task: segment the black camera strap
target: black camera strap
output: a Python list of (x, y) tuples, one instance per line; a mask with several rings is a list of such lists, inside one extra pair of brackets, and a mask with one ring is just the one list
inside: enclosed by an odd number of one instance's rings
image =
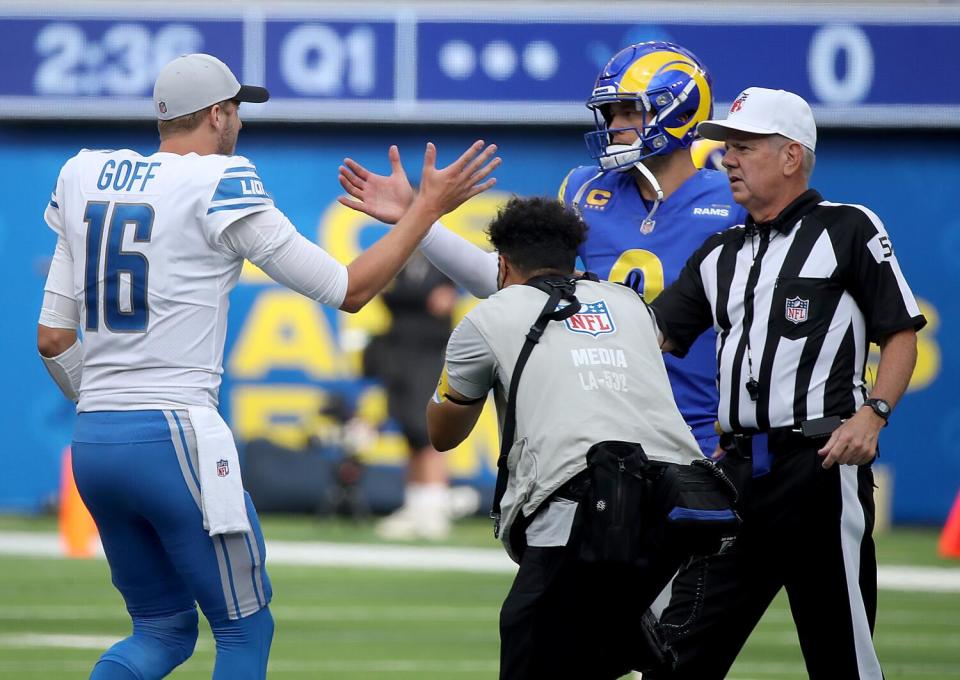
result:
[[(494, 521), (494, 536), (498, 538), (500, 531), (501, 503), (509, 478), (507, 459), (514, 442), (516, 423), (516, 400), (520, 378), (526, 363), (534, 347), (538, 344), (545, 329), (551, 321), (563, 321), (580, 311), (581, 305), (574, 294), (577, 280), (597, 281), (595, 274), (585, 273), (578, 277), (569, 277), (550, 275), (534, 277), (525, 284), (539, 289), (548, 294), (548, 298), (536, 320), (528, 332), (512, 373), (503, 425), (495, 491), (490, 516)], [(558, 309), (561, 300), (566, 300), (569, 304)]]

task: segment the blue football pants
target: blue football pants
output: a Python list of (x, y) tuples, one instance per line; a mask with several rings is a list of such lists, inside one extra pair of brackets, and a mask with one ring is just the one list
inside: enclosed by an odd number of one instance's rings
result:
[(149, 680), (166, 676), (192, 654), (197, 636), (196, 603), (208, 619), (216, 642), (217, 656), (213, 680), (259, 680), (266, 677), (266, 668), (274, 624), (268, 606), (273, 592), (264, 566), (265, 546), (256, 512), (248, 494), (246, 504), (252, 532), (210, 537), (203, 527), (198, 476), (196, 439), (186, 411), (81, 412), (77, 419), (73, 445), (73, 468), (78, 490), (98, 526), (115, 587), (121, 592), (134, 625), (132, 634), (106, 651), (92, 673), (91, 680)]

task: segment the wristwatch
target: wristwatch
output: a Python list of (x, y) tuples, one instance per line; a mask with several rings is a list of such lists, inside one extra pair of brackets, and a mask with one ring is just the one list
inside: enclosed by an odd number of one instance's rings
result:
[(880, 417), (886, 422), (889, 418), (892, 411), (890, 404), (885, 400), (877, 398), (869, 398), (864, 401), (864, 405), (869, 407)]

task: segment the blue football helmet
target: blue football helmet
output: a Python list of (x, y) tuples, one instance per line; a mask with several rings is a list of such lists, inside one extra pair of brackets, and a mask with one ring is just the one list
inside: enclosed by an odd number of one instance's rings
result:
[[(598, 163), (601, 170), (628, 170), (647, 157), (668, 153), (689, 147), (695, 138), (697, 124), (711, 117), (713, 108), (712, 84), (709, 74), (695, 55), (675, 44), (659, 40), (632, 45), (618, 52), (607, 64), (599, 75), (591, 95), (586, 104), (594, 113), (597, 129), (584, 136), (591, 155)], [(647, 112), (647, 119), (642, 128), (609, 128), (611, 121), (610, 104), (621, 101), (634, 102), (637, 109)], [(622, 130), (634, 130), (639, 138), (632, 144), (612, 144), (613, 134)]]

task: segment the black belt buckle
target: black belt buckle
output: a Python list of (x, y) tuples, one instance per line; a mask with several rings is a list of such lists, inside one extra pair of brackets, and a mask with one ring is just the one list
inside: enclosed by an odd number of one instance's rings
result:
[(742, 458), (749, 459), (752, 457), (752, 435), (733, 433), (723, 433), (720, 439), (720, 445), (726, 454), (735, 454)]
[(800, 425), (801, 432), (804, 437), (812, 439), (829, 437), (843, 422), (840, 416), (829, 416), (803, 421)]

